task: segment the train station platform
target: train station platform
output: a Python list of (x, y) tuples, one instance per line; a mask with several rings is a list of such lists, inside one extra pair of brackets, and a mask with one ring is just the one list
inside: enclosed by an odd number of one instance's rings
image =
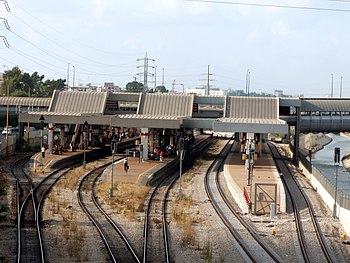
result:
[[(123, 163), (125, 155), (115, 155), (115, 162), (113, 168), (113, 176), (114, 182), (118, 182), (133, 183), (137, 184), (146, 185), (151, 178), (153, 174), (172, 160), (173, 159), (166, 159), (162, 162), (156, 160), (152, 160), (140, 161), (139, 157), (127, 157), (128, 161), (129, 168), (127, 172), (124, 169), (124, 165)], [(107, 181), (111, 181), (112, 171), (112, 165), (109, 165), (105, 170), (103, 174), (102, 179)], [(116, 161), (121, 158), (124, 158), (118, 161)]]
[(45, 176), (52, 171), (51, 170), (51, 169), (54, 164), (58, 161), (63, 159), (72, 157), (74, 155), (82, 154), (84, 150), (78, 150), (74, 152), (71, 151), (65, 152), (58, 154), (51, 154), (45, 153), (45, 158), (42, 158), (42, 165), (40, 165), (41, 159), (41, 153), (39, 152), (35, 154), (32, 156), (30, 161), (29, 168), (33, 176)]
[(276, 213), (286, 212), (286, 200), (284, 187), (270, 151), (267, 145), (263, 145), (263, 150), (261, 154), (254, 163), (252, 185), (248, 185), (248, 171), (245, 166), (245, 162), (241, 156), (239, 143), (235, 143), (225, 163), (224, 170), (224, 174), (230, 192), (244, 214), (249, 213), (249, 202), (252, 201), (252, 213), (257, 215), (262, 214), (269, 214), (272, 202), (276, 204)]
[[(115, 163), (113, 167), (113, 174), (115, 182), (130, 182), (145, 185), (154, 173), (164, 166), (172, 160), (172, 158), (164, 158), (163, 163), (158, 160), (151, 160), (141, 161), (137, 155), (136, 157), (130, 156), (127, 157), (129, 166), (128, 172), (124, 171), (123, 163), (123, 159), (119, 160), (127, 156), (119, 153), (114, 156)], [(77, 150), (73, 152), (69, 151), (58, 154), (45, 154), (45, 158), (42, 158), (42, 165), (40, 165), (41, 153), (37, 153), (32, 156), (29, 169), (33, 177), (44, 177), (50, 173), (53, 169), (53, 167), (56, 163), (65, 159), (69, 160), (77, 155), (81, 155), (85, 152), (82, 150)], [(112, 170), (112, 166), (110, 165), (106, 167), (103, 175), (105, 181), (111, 181)], [(105, 157), (105, 162), (112, 162), (112, 156)], [(94, 149), (90, 147), (86, 152), (87, 153)], [(83, 159), (81, 159), (81, 164), (83, 164)]]

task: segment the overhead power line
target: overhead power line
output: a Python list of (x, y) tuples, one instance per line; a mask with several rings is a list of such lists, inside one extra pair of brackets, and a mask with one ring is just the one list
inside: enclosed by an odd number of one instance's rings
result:
[(10, 30), (10, 27), (6, 19), (7, 18), (0, 18), (1, 19), (4, 21), (4, 24), (7, 30)]
[(92, 59), (81, 55), (75, 52), (74, 52), (67, 48), (59, 44), (43, 34), (38, 30), (33, 27), (27, 23), (19, 17), (11, 12), (12, 15), (28, 27), (30, 28), (38, 34), (53, 44), (70, 53), (80, 58), (88, 61), (95, 64), (95, 65), (79, 62), (81, 64), (89, 66), (96, 66), (94, 65), (103, 66), (114, 67), (118, 67), (118, 65), (111, 65), (103, 63), (93, 60)]
[[(35, 16), (34, 16), (29, 12), (22, 7), (22, 5), (16, 4), (16, 3), (12, 1), (12, 5), (13, 4), (18, 8), (37, 21), (41, 24), (50, 29), (63, 36), (78, 45), (83, 46), (96, 51), (110, 55), (119, 56), (134, 56), (135, 54), (136, 53), (130, 54), (118, 54), (108, 51), (97, 48), (93, 46), (87, 45), (86, 43), (78, 41), (78, 40), (73, 38), (67, 34), (61, 31), (57, 30), (57, 28), (46, 23), (41, 20)], [(121, 68), (124, 65), (120, 65)], [(118, 65), (112, 65), (115, 66), (120, 66)]]
[(0, 0), (1, 1), (3, 1), (6, 9), (9, 13), (11, 10), (9, 6), (7, 1), (5, 0)]
[(303, 6), (282, 5), (270, 4), (251, 3), (237, 2), (220, 1), (212, 0), (186, 0), (184, 1), (190, 2), (211, 3), (216, 4), (237, 5), (248, 6), (265, 7), (280, 8), (293, 9), (308, 10), (321, 11), (342, 12), (350, 12), (350, 9), (332, 8), (313, 7)]
[(6, 47), (9, 48), (10, 48), (10, 46), (5, 36), (1, 36), (0, 35), (1, 39), (2, 37)]

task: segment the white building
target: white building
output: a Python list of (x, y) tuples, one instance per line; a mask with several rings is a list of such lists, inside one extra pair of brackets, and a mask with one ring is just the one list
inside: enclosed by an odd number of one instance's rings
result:
[(111, 92), (120, 92), (121, 90), (122, 89), (118, 86), (114, 85), (114, 83), (112, 82), (105, 82), (102, 88), (102, 91)]
[[(209, 91), (209, 95), (214, 96), (223, 96), (227, 95), (227, 91), (220, 90), (219, 88), (211, 88)], [(190, 88), (185, 90), (187, 94), (193, 93), (191, 94), (205, 95), (205, 88)]]

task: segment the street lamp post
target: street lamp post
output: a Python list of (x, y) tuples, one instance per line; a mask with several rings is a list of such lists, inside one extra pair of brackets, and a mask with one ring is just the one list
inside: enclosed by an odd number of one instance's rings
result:
[(246, 96), (249, 96), (250, 80), (250, 69), (247, 69), (246, 76)]
[(340, 98), (342, 98), (342, 91), (343, 81), (343, 77), (341, 77), (340, 82)]
[(111, 179), (110, 194), (110, 198), (114, 197), (113, 196), (113, 185), (114, 169), (114, 155), (116, 152), (116, 136), (115, 131), (116, 130), (112, 129), (111, 146), (112, 157), (111, 174)]
[(41, 138), (41, 144), (40, 149), (41, 153), (40, 162), (40, 166), (44, 165), (43, 164), (43, 155), (45, 151), (43, 151), (43, 135), (44, 123), (45, 119), (43, 115), (42, 114), (39, 120), (40, 120)]
[(334, 200), (333, 213), (333, 217), (336, 218), (337, 216), (337, 190), (338, 168), (340, 161), (340, 149), (339, 147), (335, 147), (334, 152), (334, 157), (335, 173), (335, 189)]
[(180, 169), (179, 174), (180, 178), (179, 195), (178, 194), (180, 201), (182, 198), (182, 162), (184, 159), (185, 153), (185, 149), (184, 138), (180, 136), (178, 144), (179, 152), (179, 157)]
[(86, 137), (88, 130), (88, 122), (86, 121), (85, 120), (84, 125), (83, 130), (84, 128), (83, 135), (83, 140), (84, 142), (83, 144), (84, 154), (83, 167), (85, 170), (86, 166), (86, 150), (87, 146), (86, 148), (87, 144)]
[[(10, 100), (9, 95), (10, 91), (9, 91), (10, 89), (9, 78), (7, 78), (6, 87), (7, 85), (7, 102), (6, 119), (6, 155), (8, 155), (8, 143), (9, 137), (8, 139), (9, 128), (8, 130), (9, 122), (9, 98)], [(5, 67), (9, 70), (7, 66), (6, 65), (2, 65)]]

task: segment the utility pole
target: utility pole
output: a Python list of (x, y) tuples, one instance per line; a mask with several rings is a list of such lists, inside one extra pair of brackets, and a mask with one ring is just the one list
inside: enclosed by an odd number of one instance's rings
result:
[(210, 93), (210, 85), (211, 87), (210, 82), (215, 80), (213, 79), (212, 79), (209, 77), (215, 74), (211, 74), (210, 71), (210, 65), (208, 65), (207, 72), (208, 73), (202, 74), (207, 76), (207, 78), (205, 79), (207, 82), (205, 90), (205, 95), (209, 95)]
[(154, 76), (154, 80), (155, 78), (154, 83), (154, 91), (156, 91), (157, 83), (157, 66), (154, 67), (155, 70), (154, 73), (155, 71)]
[(162, 86), (164, 86), (164, 68), (162, 68)]
[(147, 90), (148, 88), (148, 76), (154, 76), (154, 74), (150, 73), (149, 72), (149, 68), (154, 68), (154, 67), (149, 65), (149, 61), (155, 61), (154, 59), (148, 58), (147, 51), (144, 58), (137, 59), (137, 61), (142, 61), (145, 63), (141, 66), (136, 67), (139, 68), (143, 68), (143, 73), (139, 73), (136, 75), (142, 75), (143, 77), (143, 81), (144, 89)]
[(75, 83), (75, 67), (73, 64), (73, 86), (72, 87), (74, 91)]
[(68, 61), (67, 75), (67, 90), (69, 90), (69, 70), (70, 64)]

